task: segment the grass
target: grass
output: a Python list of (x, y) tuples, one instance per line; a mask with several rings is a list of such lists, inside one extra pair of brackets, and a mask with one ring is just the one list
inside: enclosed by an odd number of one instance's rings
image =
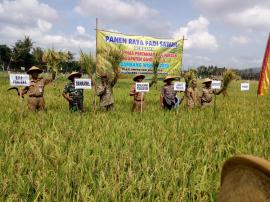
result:
[(37, 113), (28, 113), (25, 99), (23, 114), (20, 113), (20, 102), (15, 92), (6, 92), (9, 84), (7, 75), (0, 74), (1, 103), (0, 108), (1, 115), (0, 120), (0, 201), (31, 201), (36, 200), (55, 201), (215, 201), (220, 183), (220, 174), (222, 165), (227, 158), (237, 154), (252, 154), (268, 159), (270, 154), (269, 117), (269, 96), (257, 98), (256, 93), (257, 82), (251, 82), (251, 92), (240, 92), (240, 82), (233, 82), (228, 89), (229, 97), (217, 96), (217, 118), (213, 119), (213, 111), (212, 107), (201, 110), (197, 109), (188, 112), (183, 102), (178, 111), (164, 112), (159, 107), (159, 97), (161, 82), (156, 86), (152, 87), (151, 92), (146, 95), (146, 109), (142, 116), (136, 113), (131, 113), (131, 99), (128, 95), (131, 81), (121, 79), (114, 89), (115, 109), (111, 112), (94, 114), (92, 106), (93, 98), (93, 91), (85, 91), (85, 98), (86, 114), (70, 113), (67, 104), (61, 94), (66, 80), (60, 79), (45, 88), (46, 111)]

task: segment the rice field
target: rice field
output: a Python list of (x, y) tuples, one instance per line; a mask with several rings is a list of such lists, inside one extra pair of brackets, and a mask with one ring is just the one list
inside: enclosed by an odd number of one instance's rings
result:
[(250, 154), (269, 159), (270, 153), (270, 109), (270, 96), (256, 97), (257, 82), (251, 81), (251, 90), (247, 92), (240, 92), (240, 81), (234, 81), (228, 88), (229, 97), (217, 96), (217, 116), (213, 117), (213, 107), (202, 109), (187, 110), (184, 101), (176, 111), (166, 112), (159, 107), (160, 89), (162, 82), (151, 88), (150, 92), (145, 95), (146, 103), (144, 114), (136, 113), (131, 113), (132, 100), (129, 96), (129, 91), (132, 81), (125, 79), (118, 82), (114, 89), (115, 106), (114, 111), (106, 113), (93, 110), (93, 90), (85, 91), (85, 101), (86, 113), (69, 113), (67, 101), (61, 96), (66, 80), (61, 78), (45, 88), (46, 111), (37, 113), (31, 113), (27, 111), (27, 97), (23, 100), (23, 109), (15, 92), (7, 92), (9, 81), (6, 74), (0, 74), (0, 113), (0, 201), (215, 201), (219, 189), (222, 164), (228, 158), (237, 154)]

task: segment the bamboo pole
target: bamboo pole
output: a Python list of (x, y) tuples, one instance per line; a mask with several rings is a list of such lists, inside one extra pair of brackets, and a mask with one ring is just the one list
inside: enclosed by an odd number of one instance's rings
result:
[(97, 102), (96, 98), (97, 98), (96, 94), (97, 90), (96, 75), (97, 70), (99, 66), (98, 55), (98, 18), (96, 18), (96, 69), (93, 76), (94, 84), (94, 112), (96, 112), (96, 108)]

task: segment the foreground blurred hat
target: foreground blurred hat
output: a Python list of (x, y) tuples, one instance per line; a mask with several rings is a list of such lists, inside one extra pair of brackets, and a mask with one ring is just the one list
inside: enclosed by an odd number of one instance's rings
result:
[(175, 77), (173, 76), (167, 76), (164, 78), (164, 82), (168, 81), (169, 80), (175, 80)]
[(133, 81), (136, 81), (140, 78), (144, 79), (145, 77), (145, 75), (139, 74), (137, 75), (135, 75), (133, 79)]
[(74, 77), (80, 78), (82, 75), (81, 73), (75, 71), (71, 73), (68, 77), (69, 80)]
[(31, 74), (35, 72), (40, 73), (44, 72), (39, 68), (35, 66), (32, 66), (27, 72), (27, 74)]
[(208, 78), (207, 78), (205, 79), (204, 79), (203, 83), (202, 81), (203, 84), (212, 82), (212, 80)]
[(218, 202), (234, 202), (238, 201), (242, 202), (270, 202), (270, 162), (261, 158), (249, 155), (239, 155), (241, 156), (236, 156), (229, 159), (225, 162), (222, 169), (221, 180), (221, 184), (220, 191), (218, 195)]

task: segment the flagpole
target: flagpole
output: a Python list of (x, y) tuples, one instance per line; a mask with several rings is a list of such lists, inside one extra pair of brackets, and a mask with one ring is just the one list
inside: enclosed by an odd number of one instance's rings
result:
[(94, 73), (94, 76), (93, 77), (95, 86), (94, 87), (94, 112), (96, 112), (96, 107), (97, 103), (96, 96), (97, 89), (96, 80), (96, 75), (99, 63), (98, 58), (98, 26), (99, 28), (98, 24), (99, 26), (98, 22), (98, 18), (96, 18), (96, 69)]

